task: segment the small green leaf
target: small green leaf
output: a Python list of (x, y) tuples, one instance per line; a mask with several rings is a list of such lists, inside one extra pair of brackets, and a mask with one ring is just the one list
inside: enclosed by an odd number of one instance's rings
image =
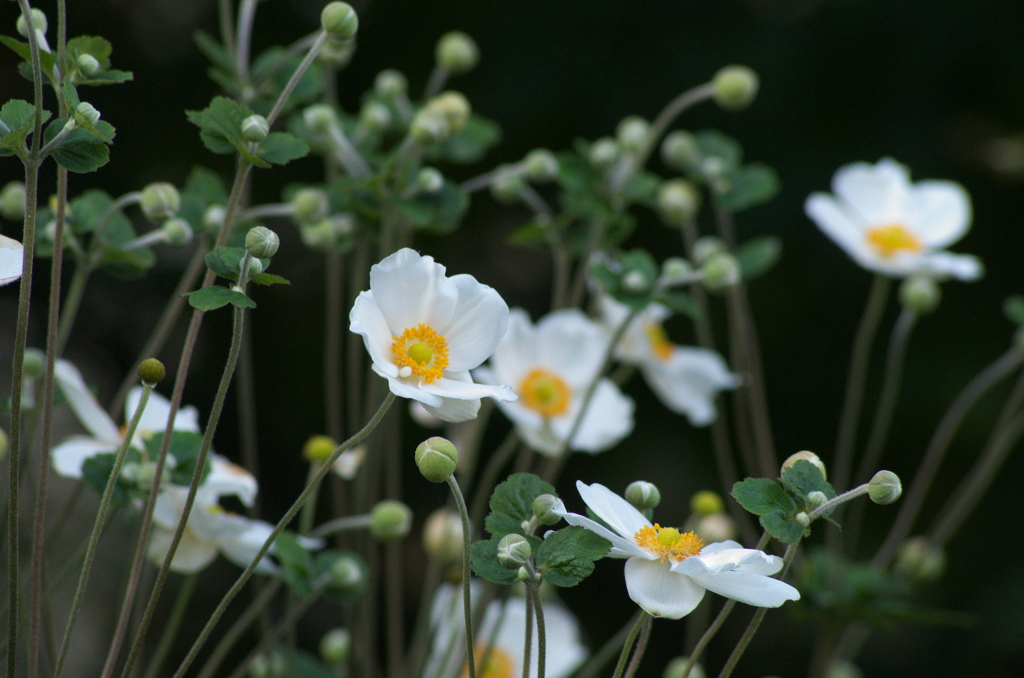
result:
[[(103, 495), (116, 461), (116, 451), (99, 453), (85, 459), (82, 465), (82, 476), (84, 483), (99, 495)], [(115, 484), (111, 499), (114, 505), (124, 505), (130, 498), (135, 486), (120, 476)], [(142, 458), (139, 452), (133, 449), (129, 449), (125, 459), (125, 464), (138, 464)]]
[(252, 113), (248, 109), (225, 97), (216, 96), (209, 106), (201, 111), (186, 111), (188, 120), (200, 128), (200, 136), (207, 149), (218, 154), (232, 154), (239, 151), (250, 163), (252, 156), (245, 150), (246, 142), (242, 136), (241, 125), (244, 118)]
[(431, 160), (446, 160), (453, 163), (462, 164), (468, 164), (476, 162), (483, 158), (487, 151), (492, 147), (497, 144), (501, 137), (501, 128), (497, 123), (474, 113), (470, 115), (462, 129), (443, 142), (427, 150), (426, 157)]
[(497, 584), (510, 585), (517, 581), (517, 571), (508, 569), (501, 565), (497, 560), (497, 553), (500, 537), (496, 536), (489, 540), (480, 540), (472, 544), (470, 550), (471, 569), (480, 577)]
[(691, 295), (680, 290), (669, 290), (657, 297), (656, 301), (668, 307), (674, 311), (694, 319), (700, 318), (702, 314), (700, 308), (693, 299)]
[(749, 281), (771, 270), (778, 262), (781, 257), (782, 247), (781, 240), (774, 236), (763, 236), (749, 240), (738, 248), (735, 255), (740, 268), (743, 279)]
[[(0, 106), (0, 120), (10, 131), (0, 137), (0, 155), (9, 155), (13, 154), (22, 155), (25, 151), (25, 140), (32, 132), (34, 127), (35, 109), (33, 105), (23, 100), (11, 100)], [(43, 110), (43, 122), (50, 118), (50, 112)]]
[[(57, 163), (72, 172), (79, 173), (85, 173), (94, 171), (108, 162), (109, 158), (108, 142), (89, 131), (78, 126), (62, 138), (53, 152), (53, 156)], [(66, 118), (60, 118), (50, 123), (44, 131), (43, 143), (48, 143), (55, 138), (67, 122)], [(114, 128), (110, 127), (111, 135)]]
[(273, 164), (283, 165), (293, 160), (306, 156), (309, 152), (309, 147), (306, 142), (290, 134), (281, 132), (276, 132), (271, 134), (260, 144), (258, 152), (259, 157)]
[(519, 246), (530, 247), (546, 247), (549, 241), (551, 225), (550, 220), (541, 219), (537, 218), (514, 230), (506, 237), (506, 241), (510, 244)]
[(219, 285), (215, 285), (182, 295), (187, 297), (191, 306), (196, 309), (204, 312), (214, 310), (230, 304), (240, 308), (256, 308), (256, 303), (242, 293)]
[(662, 181), (657, 175), (644, 171), (635, 172), (621, 189), (622, 196), (630, 203), (638, 202), (653, 208), (656, 206), (656, 196)]
[(733, 485), (732, 495), (746, 511), (760, 516), (777, 510), (791, 516), (798, 509), (793, 500), (785, 490), (773, 480), (766, 478), (748, 478)]
[(556, 586), (568, 587), (577, 585), (593, 571), (595, 561), (605, 556), (611, 547), (611, 542), (583, 527), (571, 526), (548, 534), (534, 552), (538, 570), (545, 580)]
[(210, 35), (202, 31), (197, 31), (193, 34), (193, 38), (198, 48), (215, 66), (230, 74), (234, 75), (237, 69), (235, 60), (227, 49), (224, 47)]
[(255, 274), (250, 277), (250, 282), (264, 286), (268, 286), (278, 284), (291, 285), (290, 281), (281, 276), (265, 273), (258, 273), (260, 274)]
[(759, 517), (759, 521), (766, 531), (775, 538), (787, 544), (793, 544), (800, 540), (805, 534), (805, 528), (794, 520), (791, 514), (775, 509)]
[(737, 212), (771, 200), (779, 192), (780, 182), (777, 174), (772, 168), (760, 163), (751, 163), (729, 173), (724, 183), (726, 188), (717, 197), (717, 202), (720, 207), (732, 212)]
[(246, 252), (244, 247), (233, 247), (221, 246), (215, 250), (206, 254), (205, 260), (209, 269), (219, 276), (234, 281), (238, 279), (241, 261)]
[[(174, 459), (174, 465), (171, 469), (171, 482), (177, 485), (187, 486), (191, 484), (199, 454), (202, 448), (203, 436), (191, 431), (173, 430), (167, 453)], [(166, 432), (162, 430), (154, 433), (144, 440), (148, 455), (152, 459), (158, 458)], [(212, 468), (212, 463), (208, 457), (200, 480), (207, 476)]]
[(694, 137), (701, 156), (701, 161), (705, 161), (710, 158), (716, 158), (721, 169), (726, 174), (731, 174), (740, 164), (742, 157), (742, 148), (736, 140), (717, 130), (702, 130), (695, 133)]
[[(21, 57), (25, 61), (18, 65), (19, 72), (26, 80), (33, 81), (33, 74), (31, 48), (28, 42), (22, 42), (6, 36), (0, 36), (0, 43), (4, 44)], [(54, 81), (53, 74), (57, 59), (54, 53), (41, 50), (39, 54), (42, 73), (52, 85)]]
[(510, 533), (525, 534), (520, 524), (533, 518), (533, 500), (541, 494), (555, 494), (555, 488), (531, 473), (518, 473), (510, 476), (507, 480), (496, 487), (490, 499), (491, 513), (486, 517), (485, 525), (489, 533), (498, 539)]
[(313, 591), (314, 562), (310, 553), (299, 542), (294, 533), (285, 530), (275, 539), (275, 553), (281, 565), (281, 575), (282, 579), (291, 591), (300, 596), (309, 596)]

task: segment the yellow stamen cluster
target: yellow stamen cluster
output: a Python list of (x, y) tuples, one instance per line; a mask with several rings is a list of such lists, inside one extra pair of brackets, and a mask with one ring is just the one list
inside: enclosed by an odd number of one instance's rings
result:
[[(512, 657), (500, 648), (494, 645), (490, 646), (490, 652), (486, 643), (475, 643), (474, 648), (474, 656), (476, 660), (476, 675), (480, 678), (513, 678), (514, 663)], [(462, 674), (465, 678), (468, 674), (468, 666), (464, 666)], [(486, 663), (484, 661), (486, 654)]]
[(641, 548), (658, 555), (661, 561), (671, 560), (674, 564), (694, 555), (697, 555), (704, 546), (704, 541), (692, 532), (681, 533), (677, 528), (662, 528), (657, 522), (653, 527), (645, 526), (634, 534), (634, 541)]
[(661, 324), (654, 322), (646, 324), (645, 332), (649, 341), (652, 353), (659, 359), (663, 361), (668, 360), (672, 353), (673, 346)]
[(519, 385), (518, 393), (522, 399), (520, 402), (527, 407), (536, 411), (546, 417), (552, 417), (564, 414), (568, 411), (572, 393), (570, 388), (563, 379), (554, 373), (544, 368), (535, 368), (529, 372)]
[(914, 253), (922, 250), (923, 246), (917, 237), (904, 226), (898, 223), (891, 223), (873, 227), (867, 231), (866, 236), (867, 243), (883, 258), (890, 258), (900, 253)]
[(415, 327), (405, 329), (400, 337), (393, 337), (392, 350), (395, 364), (401, 369), (407, 366), (411, 371), (411, 375), (417, 376), (425, 382), (430, 383), (443, 376), (443, 371), (448, 365), (448, 351), (446, 339), (427, 324), (420, 324)]

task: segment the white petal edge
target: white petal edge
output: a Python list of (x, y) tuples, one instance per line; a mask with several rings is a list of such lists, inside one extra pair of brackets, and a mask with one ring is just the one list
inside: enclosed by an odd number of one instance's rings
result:
[(456, 287), (445, 275), (445, 267), (436, 263), (432, 257), (421, 255), (410, 248), (403, 248), (371, 267), (369, 277), (372, 296), (394, 336), (399, 335), (406, 329), (425, 323), (437, 330), (450, 324), (456, 307), (458, 292)]
[(54, 378), (81, 424), (99, 441), (112, 443), (115, 449), (120, 443), (121, 437), (120, 431), (113, 421), (89, 391), (79, 370), (66, 360), (56, 360)]
[(647, 560), (639, 558), (630, 558), (625, 565), (625, 576), (628, 593), (631, 599), (651, 615), (673, 619), (678, 619), (692, 612), (703, 598), (704, 588), (685, 576), (674, 573), (669, 569), (668, 565), (657, 560)]
[(435, 329), (446, 338), (449, 350), (449, 370), (466, 371), (477, 367), (491, 356), (505, 335), (508, 327), (509, 317), (508, 306), (494, 289), (478, 282), (471, 275), (455, 275), (450, 280), (458, 290), (458, 298), (451, 322), (447, 327)]
[(0, 235), (0, 287), (18, 280), (22, 276), (23, 270), (23, 247), (20, 242), (6, 236)]
[(581, 498), (595, 514), (623, 537), (632, 541), (634, 536), (641, 528), (652, 526), (647, 518), (623, 498), (601, 484), (595, 483), (587, 485), (581, 481), (577, 481), (576, 486)]
[(799, 591), (790, 585), (776, 579), (763, 575), (740, 571), (725, 571), (714, 575), (710, 574), (687, 575), (697, 584), (719, 595), (750, 605), (761, 607), (778, 607), (790, 600), (798, 600), (800, 596)]

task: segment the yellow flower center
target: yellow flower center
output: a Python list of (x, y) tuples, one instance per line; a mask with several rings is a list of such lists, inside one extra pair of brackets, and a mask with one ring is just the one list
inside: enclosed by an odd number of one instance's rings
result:
[(668, 360), (672, 353), (673, 345), (669, 340), (665, 331), (661, 324), (654, 322), (649, 322), (645, 328), (645, 332), (649, 341), (652, 353), (659, 359), (663, 361)]
[(704, 542), (693, 532), (680, 533), (676, 528), (662, 528), (657, 522), (653, 527), (645, 526), (635, 533), (634, 540), (638, 546), (648, 551), (657, 554), (663, 563), (668, 559), (674, 563), (699, 553), (704, 546)]
[(415, 327), (405, 329), (400, 337), (393, 337), (392, 352), (401, 377), (417, 376), (425, 382), (430, 383), (443, 376), (443, 371), (448, 365), (448, 352), (446, 339), (427, 324), (420, 324)]
[(881, 257), (890, 258), (902, 252), (914, 253), (922, 250), (923, 246), (916, 236), (899, 223), (891, 223), (873, 227), (866, 233), (866, 239), (869, 245), (874, 248)]
[(551, 417), (561, 415), (567, 412), (572, 394), (570, 387), (557, 375), (550, 371), (543, 368), (535, 368), (527, 374), (520, 384), (519, 393), (525, 406), (539, 412), (546, 417)]
[[(486, 643), (476, 643), (474, 647), (474, 655), (476, 662), (476, 675), (480, 678), (512, 678), (514, 666), (512, 657), (500, 648), (494, 645), (490, 646), (489, 653)], [(468, 676), (468, 666), (464, 666), (462, 673), (463, 677)], [(486, 663), (484, 661), (486, 654)]]

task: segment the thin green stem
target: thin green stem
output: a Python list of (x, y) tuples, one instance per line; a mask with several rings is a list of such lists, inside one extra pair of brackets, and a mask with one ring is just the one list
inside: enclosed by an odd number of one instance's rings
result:
[(614, 635), (610, 638), (595, 652), (591, 654), (587, 661), (580, 669), (576, 675), (577, 678), (595, 678), (603, 667), (611, 660), (615, 653), (626, 641), (631, 629), (640, 622), (642, 617), (646, 613), (641, 610), (631, 619)]
[(695, 105), (712, 97), (714, 90), (712, 83), (705, 83), (680, 94), (676, 98), (669, 102), (654, 120), (649, 129), (646, 143), (634, 160), (635, 167), (639, 168), (644, 166), (657, 144), (673, 121), (684, 112)]
[(650, 616), (647, 612), (643, 612), (637, 619), (625, 641), (620, 656), (613, 674), (613, 678), (622, 678), (630, 654), (636, 641), (636, 639), (643, 625)]
[(372, 522), (372, 514), (364, 514), (366, 515), (347, 516), (330, 520), (320, 524), (314, 529), (310, 531), (309, 536), (315, 538), (324, 538), (344, 531), (351, 530), (368, 528)]
[(543, 606), (538, 584), (535, 586), (527, 586), (529, 594), (533, 599), (534, 611), (536, 618), (538, 646), (538, 676), (546, 676), (546, 630)]
[(623, 677), (625, 678), (633, 678), (638, 670), (650, 638), (654, 617), (647, 615), (643, 623), (637, 643), (635, 651)]
[(287, 615), (268, 633), (263, 637), (261, 641), (239, 664), (228, 678), (241, 678), (245, 675), (250, 663), (258, 656), (266, 651), (282, 634), (293, 626), (319, 597), (324, 587), (320, 586), (290, 609)]
[(255, 620), (260, 613), (265, 610), (283, 584), (283, 579), (277, 578), (267, 583), (244, 611), (237, 617), (232, 625), (220, 639), (207, 660), (198, 674), (196, 678), (212, 678), (232, 648), (245, 631)]
[(144, 383), (140, 400), (129, 424), (118, 452), (104, 491), (89, 540), (78, 583), (73, 599), (55, 666), (53, 675), (57, 678), (62, 674), (78, 614), (83, 598), (97, 547), (120, 474), (139, 422), (155, 384)]
[(254, 572), (258, 564), (280, 534), (295, 517), (312, 493), (314, 486), (320, 483), (338, 457), (346, 450), (356, 445), (364, 439), (374, 430), (395, 400), (394, 394), (389, 392), (379, 409), (363, 429), (347, 441), (339, 446), (324, 463), (313, 482), (307, 486), (277, 524), (257, 554), (225, 595), (208, 620), (199, 636), (175, 673), (176, 678), (183, 676), (208, 638), (227, 608)]
[(530, 670), (532, 655), (533, 627), (534, 615), (533, 607), (534, 601), (533, 595), (527, 594), (525, 602), (525, 621), (522, 668), (521, 674), (522, 678), (530, 678)]
[(266, 117), (268, 126), (272, 126), (282, 111), (288, 99), (302, 77), (321, 51), (328, 38), (326, 32), (321, 31), (300, 64), (296, 69), (282, 91), (270, 112)]
[(178, 589), (174, 604), (171, 611), (164, 624), (158, 644), (150, 660), (143, 678), (158, 678), (161, 668), (174, 643), (198, 581), (198, 574), (194, 573), (185, 577)]
[(469, 678), (476, 678), (475, 656), (473, 641), (473, 632), (472, 609), (470, 597), (470, 558), (469, 553), (472, 540), (470, 529), (469, 516), (465, 501), (458, 483), (453, 474), (446, 481), (455, 499), (462, 524), (463, 534), (463, 559), (462, 568), (463, 602), (465, 621), (467, 652), (467, 661)]

